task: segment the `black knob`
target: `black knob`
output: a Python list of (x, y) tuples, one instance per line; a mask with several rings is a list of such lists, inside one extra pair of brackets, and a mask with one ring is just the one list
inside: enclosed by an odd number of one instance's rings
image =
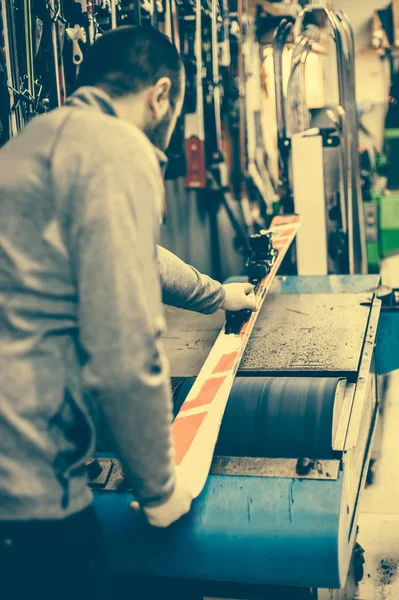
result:
[(305, 457), (302, 457), (298, 459), (296, 467), (296, 471), (298, 475), (307, 475), (314, 467), (315, 463), (314, 461), (310, 459)]
[(86, 465), (88, 478), (91, 482), (92, 481), (98, 478), (101, 474), (103, 470), (98, 460), (93, 459), (88, 463)]

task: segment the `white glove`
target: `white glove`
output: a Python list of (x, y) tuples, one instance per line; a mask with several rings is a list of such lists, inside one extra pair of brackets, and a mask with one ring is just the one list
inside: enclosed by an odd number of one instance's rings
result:
[(256, 311), (256, 299), (253, 285), (249, 283), (233, 283), (224, 285), (225, 298), (221, 308), (226, 311), (237, 311), (243, 309), (249, 309), (252, 311)]
[[(173, 493), (167, 501), (160, 505), (153, 507), (144, 507), (143, 511), (149, 523), (154, 527), (165, 528), (173, 523), (189, 512), (193, 498), (185, 482), (182, 477), (175, 473), (175, 487)], [(140, 510), (140, 506), (138, 502), (131, 502), (130, 507), (135, 511)]]

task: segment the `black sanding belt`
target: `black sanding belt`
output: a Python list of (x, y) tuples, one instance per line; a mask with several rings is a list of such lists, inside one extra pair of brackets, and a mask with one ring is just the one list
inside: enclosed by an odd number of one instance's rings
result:
[[(295, 458), (304, 457), (322, 459), (332, 458), (332, 433), (334, 402), (339, 378), (273, 377), (238, 377), (235, 381), (230, 395), (220, 432), (215, 454), (227, 456), (282, 458)], [(190, 377), (174, 385), (174, 406), (176, 415), (196, 379)]]

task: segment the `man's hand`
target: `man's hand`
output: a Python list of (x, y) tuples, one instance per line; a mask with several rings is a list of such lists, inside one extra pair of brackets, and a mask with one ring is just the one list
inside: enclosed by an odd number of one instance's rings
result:
[[(153, 507), (145, 507), (143, 511), (149, 523), (154, 527), (165, 528), (173, 523), (189, 512), (193, 498), (184, 480), (176, 472), (175, 488), (170, 498), (163, 504)], [(138, 502), (132, 502), (130, 505), (131, 509), (135, 511), (142, 510)]]
[(224, 285), (225, 298), (221, 308), (226, 311), (238, 311), (242, 309), (249, 309), (256, 312), (256, 299), (253, 285), (249, 283), (232, 283)]

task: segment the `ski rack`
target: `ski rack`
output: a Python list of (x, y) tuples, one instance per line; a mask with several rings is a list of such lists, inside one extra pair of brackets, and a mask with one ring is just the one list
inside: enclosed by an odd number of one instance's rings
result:
[(273, 38), (273, 54), (274, 74), (275, 86), (276, 112), (278, 135), (279, 141), (285, 141), (287, 136), (286, 133), (286, 116), (284, 92), (283, 77), (283, 53), (288, 39), (293, 27), (293, 23), (285, 19), (283, 19), (275, 30)]
[(308, 18), (315, 14), (323, 17), (330, 29), (336, 52), (340, 113), (342, 127), (341, 131), (345, 150), (345, 164), (349, 170), (346, 189), (346, 208), (348, 228), (348, 251), (349, 273), (367, 273), (367, 261), (364, 216), (362, 202), (358, 149), (358, 119), (355, 92), (355, 71), (354, 67), (355, 55), (355, 49), (353, 31), (346, 15), (341, 10), (337, 14), (324, 6), (316, 5), (307, 5), (297, 18), (294, 28), (294, 38), (302, 37)]
[(256, 38), (256, 25), (254, 19), (248, 18), (248, 34), (244, 44), (243, 51), (246, 75), (246, 109), (247, 131), (247, 154), (248, 158), (247, 175), (248, 188), (253, 190), (250, 194), (259, 205), (261, 213), (264, 217), (272, 212), (274, 203), (278, 198), (268, 167), (262, 129), (262, 113), (263, 89), (261, 81), (261, 73), (262, 69), (260, 44)]
[(362, 187), (360, 174), (359, 151), (359, 140), (358, 136), (359, 126), (359, 120), (356, 101), (355, 58), (355, 43), (354, 34), (348, 18), (341, 9), (336, 14), (337, 29), (346, 40), (348, 48), (348, 54), (346, 62), (345, 79), (349, 120), (351, 126), (351, 143), (350, 148), (352, 160), (352, 185), (354, 190), (353, 211), (354, 218), (353, 237), (353, 245), (355, 249), (354, 264), (357, 271), (364, 274), (367, 273), (367, 257), (364, 215), (362, 197)]
[[(162, 31), (170, 40), (181, 53), (180, 33), (179, 30), (178, 18), (178, 14), (176, 0), (164, 0), (163, 8), (162, 12), (162, 16), (160, 20), (164, 24), (162, 28), (160, 27)], [(183, 8), (184, 6), (183, 2), (182, 4)]]
[[(66, 21), (61, 13), (61, 9), (59, 0), (46, 0), (46, 6), (48, 7), (49, 15), (52, 24), (51, 29), (54, 69), (56, 92), (57, 102), (57, 106), (60, 107), (64, 105), (66, 100), (66, 88), (64, 67), (63, 58), (63, 36), (65, 32)], [(88, 11), (89, 9), (89, 1), (88, 3)]]

